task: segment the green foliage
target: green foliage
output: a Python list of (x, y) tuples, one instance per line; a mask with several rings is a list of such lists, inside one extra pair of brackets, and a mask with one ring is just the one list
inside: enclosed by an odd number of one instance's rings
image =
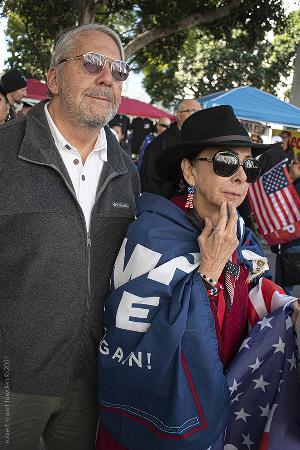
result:
[(49, 50), (53, 41), (44, 36), (40, 36), (39, 40), (37, 40), (31, 35), (31, 26), (25, 23), (22, 17), (12, 12), (9, 16), (7, 29), (8, 39), (8, 46), (11, 56), (6, 60), (9, 67), (18, 68), (23, 71), (28, 78), (33, 77), (41, 79), (45, 79), (45, 75), (48, 67), (49, 67), (50, 54)]
[[(219, 26), (213, 25), (189, 30), (183, 43), (173, 60), (170, 55), (160, 55), (160, 59), (169, 63), (163, 65), (159, 63), (155, 66), (153, 57), (157, 51), (156, 47), (149, 49), (145, 49), (136, 56), (144, 70), (145, 77), (144, 84), (147, 91), (154, 101), (162, 100), (165, 106), (171, 103), (175, 104), (184, 96), (193, 96), (198, 97), (216, 91), (220, 91), (247, 84), (267, 91), (276, 94), (278, 88), (284, 86), (282, 81), (291, 71), (297, 45), (300, 41), (299, 28), (299, 13), (292, 13), (288, 19), (283, 15), (281, 1), (270, 2), (243, 1), (243, 10), (222, 21)], [(274, 41), (272, 44), (267, 33), (273, 29), (276, 31)], [(169, 41), (164, 47), (169, 49)]]
[[(290, 73), (296, 48), (300, 38), (300, 24), (299, 13), (292, 13), (288, 19), (285, 18), (281, 0), (242, 0), (239, 8), (226, 19), (177, 32), (153, 42), (136, 53), (130, 60), (134, 70), (143, 70), (145, 77), (145, 88), (154, 101), (162, 101), (166, 105), (176, 102), (185, 95), (201, 96), (213, 91), (226, 89), (240, 85), (248, 84), (274, 92), (282, 79)], [(49, 63), (52, 45), (63, 30), (77, 24), (80, 20), (86, 0), (50, 0), (46, 2), (39, 2), (35, 0), (0, 0), (0, 6), (4, 16), (8, 17), (8, 49), (11, 54), (6, 65), (22, 68), (28, 77), (36, 77), (44, 79)], [(153, 29), (176, 29), (178, 21), (197, 13), (210, 14), (218, 8), (228, 4), (231, 0), (108, 0), (97, 1), (95, 21), (110, 26), (120, 33), (125, 44), (144, 32)], [(265, 38), (272, 29), (275, 33), (275, 38), (272, 44)]]
[(215, 40), (212, 35), (199, 30), (191, 30), (188, 35), (174, 65), (156, 67), (152, 66), (151, 74), (145, 71), (145, 86), (153, 99), (160, 100), (162, 90), (159, 86), (163, 86), (163, 94), (166, 103), (177, 103), (183, 96), (193, 96), (198, 97), (215, 91), (219, 91), (246, 84), (261, 87), (261, 67), (267, 43), (263, 41), (258, 43), (250, 53), (247, 49), (247, 43), (246, 34), (240, 30), (233, 30), (231, 38)]
[(274, 39), (268, 50), (265, 60), (265, 75), (264, 86), (269, 88), (270, 92), (276, 92), (276, 88), (279, 86), (285, 90), (286, 96), (287, 98), (289, 94), (289, 89), (286, 82), (286, 78), (290, 75), (293, 69), (297, 48), (300, 43), (300, 10), (291, 13), (288, 17), (284, 31), (281, 29), (275, 29)]
[(11, 54), (6, 62), (8, 67), (14, 67), (22, 69), (27, 77), (36, 77), (44, 80), (49, 66), (51, 50), (53, 43), (57, 37), (64, 29), (74, 25), (76, 18), (76, 1), (63, 1), (55, 0), (44, 2), (40, 2), (33, 0), (9, 0), (0, 2), (4, 16), (8, 18), (7, 34), (8, 50)]

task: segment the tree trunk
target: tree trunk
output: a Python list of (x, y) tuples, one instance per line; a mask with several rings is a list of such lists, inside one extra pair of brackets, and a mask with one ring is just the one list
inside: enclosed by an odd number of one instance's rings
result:
[(186, 30), (198, 25), (209, 24), (221, 19), (226, 18), (231, 15), (234, 10), (239, 8), (241, 4), (241, 0), (232, 0), (228, 5), (218, 8), (214, 11), (209, 13), (197, 13), (185, 18), (177, 24), (176, 28), (155, 29), (154, 28), (141, 34), (136, 37), (125, 46), (125, 56), (127, 60), (142, 48), (148, 45), (158, 39), (171, 35), (180, 31)]
[(95, 19), (96, 10), (98, 5), (107, 3), (107, 0), (82, 0), (82, 11), (79, 20), (79, 25), (90, 24), (88, 23), (93, 23)]
[(289, 98), (289, 102), (294, 105), (298, 107), (300, 107), (300, 43), (297, 48), (296, 56), (294, 66), (294, 74), (293, 79), (292, 86)]

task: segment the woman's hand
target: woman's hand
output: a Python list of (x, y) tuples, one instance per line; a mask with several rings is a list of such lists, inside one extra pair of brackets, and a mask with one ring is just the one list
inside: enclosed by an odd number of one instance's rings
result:
[(231, 259), (233, 253), (238, 246), (239, 242), (237, 238), (237, 223), (238, 217), (236, 209), (231, 202), (224, 202), (221, 207), (219, 220), (214, 230), (213, 231), (212, 223), (209, 218), (205, 218), (205, 227), (201, 234), (198, 238), (198, 242), (201, 254), (201, 263), (199, 267), (199, 271), (207, 276), (207, 277), (217, 281), (221, 274), (228, 259)]

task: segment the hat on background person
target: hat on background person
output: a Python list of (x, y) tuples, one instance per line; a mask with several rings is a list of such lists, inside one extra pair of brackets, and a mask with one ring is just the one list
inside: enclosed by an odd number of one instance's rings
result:
[(12, 92), (26, 87), (27, 86), (26, 77), (22, 75), (20, 71), (16, 69), (11, 69), (4, 74), (1, 79), (1, 82), (5, 91), (7, 95), (8, 94)]
[(265, 151), (272, 149), (279, 144), (257, 144), (252, 142), (247, 131), (241, 124), (235, 115), (233, 109), (230, 105), (222, 105), (194, 112), (183, 124), (181, 130), (181, 136), (182, 142), (167, 148), (159, 155), (156, 161), (156, 170), (161, 178), (171, 180), (177, 176), (180, 168), (180, 163), (183, 158), (191, 158), (195, 156), (202, 150), (209, 147), (218, 147), (222, 148), (233, 147), (248, 147), (252, 149), (252, 153), (254, 157), (258, 156)]

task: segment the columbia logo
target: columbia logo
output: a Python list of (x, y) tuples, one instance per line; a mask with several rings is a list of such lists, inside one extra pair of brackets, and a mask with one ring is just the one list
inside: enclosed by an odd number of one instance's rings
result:
[(112, 202), (112, 206), (115, 208), (124, 208), (129, 209), (129, 204), (124, 202), (114, 202), (116, 201)]

